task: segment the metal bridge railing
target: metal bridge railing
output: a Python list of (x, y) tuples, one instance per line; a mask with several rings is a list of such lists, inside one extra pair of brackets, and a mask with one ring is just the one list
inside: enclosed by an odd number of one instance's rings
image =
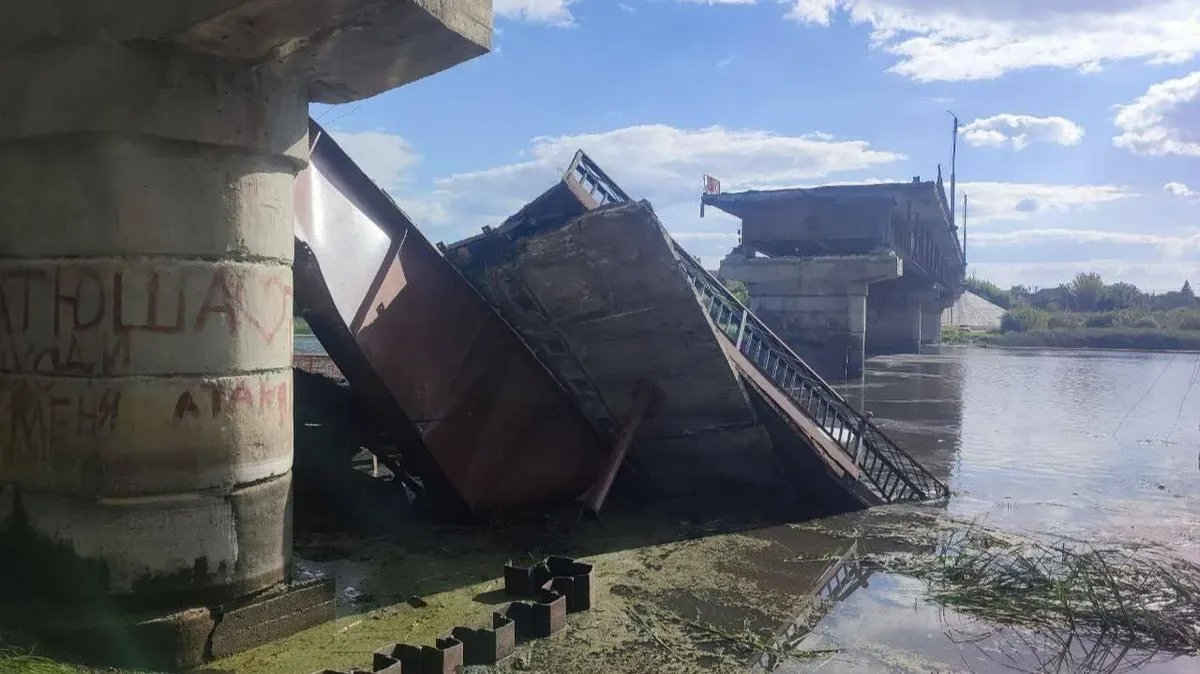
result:
[(871, 489), (886, 503), (944, 498), (949, 489), (888, 437), (866, 417), (852, 407), (699, 263), (675, 243), (681, 266), (701, 304), (718, 327), (763, 374), (783, 390), (802, 411), (823, 430), (860, 469)]
[(600, 205), (628, 202), (632, 199), (604, 173), (602, 169), (580, 149), (566, 173), (566, 178), (576, 182)]

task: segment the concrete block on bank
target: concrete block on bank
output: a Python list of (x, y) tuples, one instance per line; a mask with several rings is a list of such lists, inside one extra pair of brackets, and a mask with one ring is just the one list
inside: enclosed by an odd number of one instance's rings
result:
[[(373, 665), (376, 671), (401, 671), (407, 674), (455, 674), (464, 664), (464, 644), (453, 636), (445, 635), (436, 639), (434, 646), (416, 646), (408, 644), (396, 644), (391, 647), (375, 652), (373, 659)], [(399, 663), (399, 670), (388, 669)]]
[(509, 559), (504, 568), (504, 589), (507, 594), (518, 596), (532, 596), (550, 579), (549, 570), (545, 560), (527, 565), (518, 564)]
[(501, 661), (512, 655), (515, 649), (516, 637), (516, 623), (510, 618), (498, 612), (492, 614), (492, 628), (475, 629), (464, 627), (455, 627), (452, 631), (452, 636), (463, 643), (464, 651), (464, 661), (466, 665), (490, 665)]
[(220, 659), (335, 619), (335, 582), (330, 577), (292, 584), (277, 594), (259, 598), (255, 601), (224, 611), (211, 635), (211, 654), (213, 659)]
[(574, 613), (590, 609), (593, 602), (593, 587), (592, 583), (593, 565), (581, 562), (569, 557), (551, 556), (546, 562), (551, 578), (551, 589), (565, 596), (568, 613)]
[(566, 624), (566, 597), (549, 590), (542, 590), (538, 601), (520, 601), (510, 604), (502, 614), (515, 623), (516, 640), (520, 642), (547, 637), (563, 629)]

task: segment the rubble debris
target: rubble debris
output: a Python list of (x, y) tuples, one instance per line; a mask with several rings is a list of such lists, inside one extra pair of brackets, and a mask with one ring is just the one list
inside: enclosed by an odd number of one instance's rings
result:
[[(537, 506), (575, 498), (596, 514), (622, 465), (636, 465), (638, 475), (662, 496), (690, 499), (701, 507), (756, 508), (784, 516), (859, 508), (890, 500), (920, 500), (934, 491), (910, 485), (927, 474), (874, 427), (848, 424), (859, 415), (821, 380), (818, 410), (799, 409), (798, 416), (820, 416), (811, 437), (763, 412), (762, 395), (747, 394), (746, 379), (761, 370), (770, 393), (791, 398), (793, 382), (774, 379), (777, 363), (751, 360), (741, 369), (731, 366), (727, 345), (745, 351), (721, 322), (725, 305), (702, 305), (688, 255), (671, 239), (647, 202), (634, 202), (593, 162), (579, 151), (563, 179), (499, 226), (440, 250), (425, 239), (399, 208), (314, 124), (315, 144), (310, 168), (301, 174), (297, 188), (296, 298), (311, 328), (372, 414), (388, 421), (398, 479), (445, 508), (476, 515), (498, 507)], [(828, 470), (798, 470), (787, 454), (811, 455)], [(883, 484), (881, 499), (863, 484), (860, 472)], [(797, 372), (811, 370), (788, 349), (779, 347)], [(818, 439), (828, 439), (839, 447), (830, 460)], [(827, 428), (824, 408), (840, 410)]]

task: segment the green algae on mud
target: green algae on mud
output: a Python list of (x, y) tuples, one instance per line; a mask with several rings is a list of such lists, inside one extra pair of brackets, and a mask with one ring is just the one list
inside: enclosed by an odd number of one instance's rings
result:
[[(757, 652), (776, 647), (781, 625), (799, 623), (803, 637), (833, 606), (812, 612), (814, 585), (853, 542), (867, 563), (886, 567), (902, 560), (932, 562), (946, 537), (973, 525), (923, 506), (891, 506), (819, 520), (783, 525), (749, 520), (700, 525), (661, 514), (612, 512), (599, 521), (567, 525), (547, 520), (535, 526), (460, 528), (412, 526), (399, 533), (367, 537), (347, 533), (305, 534), (296, 541), (303, 568), (316, 567), (337, 577), (338, 620), (212, 664), (203, 671), (254, 674), (298, 673), (369, 666), (372, 652), (395, 642), (427, 643), (456, 625), (483, 626), (492, 608), (505, 604), (501, 570), (506, 559), (563, 552), (595, 564), (595, 607), (569, 617), (566, 631), (518, 647), (516, 655), (498, 666), (477, 671), (583, 674), (594, 672), (743, 672)], [(777, 654), (798, 669), (868, 666), (893, 671), (934, 671), (948, 669), (946, 652), (929, 653), (929, 642), (891, 642), (852, 632), (849, 636), (823, 631), (785, 645), (791, 652)], [(885, 587), (889, 571), (875, 571)]]
[[(342, 536), (332, 539), (313, 537), (300, 547), (326, 560), (313, 563), (337, 578), (340, 617), (334, 622), (212, 664), (211, 669), (257, 674), (366, 666), (373, 651), (395, 642), (427, 643), (456, 625), (483, 625), (492, 609), (507, 603), (502, 590), (501, 570), (507, 558), (555, 552), (578, 556), (596, 565), (596, 602), (593, 610), (570, 616), (566, 632), (518, 648), (518, 656), (500, 666), (499, 671), (592, 672), (600, 661), (610, 671), (694, 671), (699, 668), (736, 671), (743, 663), (729, 653), (699, 644), (685, 622), (700, 617), (738, 627), (749, 617), (767, 632), (772, 623), (785, 617), (798, 598), (759, 585), (742, 572), (745, 561), (773, 545), (750, 532), (767, 525), (759, 522), (728, 523), (729, 531), (715, 531), (668, 518), (608, 516), (600, 521), (581, 524), (567, 531), (555, 527), (535, 533), (498, 530), (412, 531), (406, 540), (427, 542), (411, 546), (391, 537), (365, 540)], [(630, 610), (654, 622), (651, 630), (629, 618)], [(417, 609), (405, 600), (416, 593), (429, 605)]]

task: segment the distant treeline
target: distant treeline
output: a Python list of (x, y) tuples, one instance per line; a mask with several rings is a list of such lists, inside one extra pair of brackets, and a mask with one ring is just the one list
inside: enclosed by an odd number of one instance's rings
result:
[(1113, 311), (1126, 309), (1161, 310), (1200, 308), (1189, 282), (1185, 280), (1180, 290), (1163, 293), (1145, 293), (1133, 284), (1121, 282), (1106, 285), (1100, 274), (1093, 272), (1084, 272), (1076, 275), (1072, 281), (1055, 287), (1044, 288), (1016, 285), (1006, 290), (989, 281), (972, 276), (966, 279), (965, 286), (970, 291), (1005, 309), (1026, 305), (1058, 312), (1082, 312)]
[(1143, 292), (1133, 284), (1121, 283), (1106, 284), (1098, 273), (1078, 273), (1071, 282), (1052, 288), (1037, 289), (1024, 286), (1014, 286), (1006, 290), (993, 283), (974, 277), (966, 279), (966, 289), (1008, 310), (1001, 319), (1001, 333), (980, 338), (950, 333), (948, 341), (965, 339), (1006, 346), (1032, 346), (1177, 350), (1200, 350), (1200, 303), (1186, 280), (1180, 290), (1157, 294)]

